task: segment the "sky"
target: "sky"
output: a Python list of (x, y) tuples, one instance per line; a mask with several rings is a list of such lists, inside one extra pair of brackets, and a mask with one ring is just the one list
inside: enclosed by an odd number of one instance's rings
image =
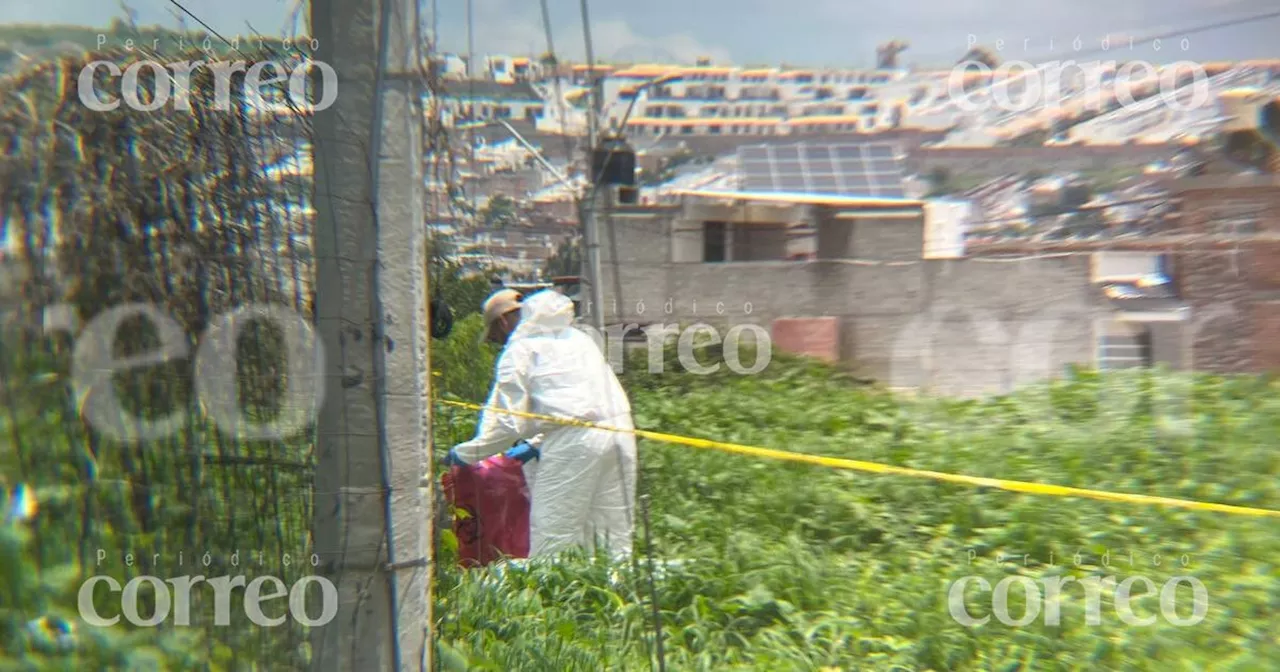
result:
[[(873, 64), (876, 45), (892, 39), (906, 40), (911, 46), (900, 58), (903, 64), (936, 65), (954, 63), (972, 42), (999, 49), (1003, 61), (1142, 59), (1165, 63), (1180, 60), (1226, 60), (1280, 56), (1280, 18), (1209, 31), (1196, 29), (1224, 20), (1280, 10), (1277, 0), (884, 0), (878, 3), (854, 0), (589, 0), (593, 44), (597, 60), (687, 62), (704, 55), (719, 63), (863, 67)], [(539, 4), (536, 0), (472, 0), (475, 53), (537, 54), (547, 50)], [(186, 8), (222, 33), (282, 35), (296, 0), (179, 0)], [(53, 23), (101, 26), (124, 14), (120, 0), (0, 0), (0, 23)], [(582, 60), (584, 52), (580, 0), (548, 0), (557, 54), (562, 60)], [(467, 53), (467, 0), (437, 0), (441, 49)], [(177, 25), (170, 0), (126, 0), (141, 24)], [(1157, 49), (1150, 37), (1171, 34)], [(1105, 36), (1111, 36), (1107, 53), (1100, 50)], [(305, 33), (305, 13), (298, 30)], [(421, 0), (428, 9), (432, 0)]]

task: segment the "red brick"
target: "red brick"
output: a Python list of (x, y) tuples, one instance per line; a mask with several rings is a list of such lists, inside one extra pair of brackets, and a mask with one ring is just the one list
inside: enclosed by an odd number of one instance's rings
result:
[(1280, 290), (1280, 246), (1275, 243), (1256, 242), (1251, 245), (1250, 253), (1249, 274), (1252, 288), (1259, 291), (1273, 291)]
[[(1192, 334), (1192, 363), (1195, 370), (1222, 374), (1253, 372), (1254, 334), (1247, 275), (1239, 259), (1232, 255), (1189, 252), (1180, 254), (1177, 266), (1182, 295), (1190, 306), (1195, 324), (1201, 325)], [(1200, 316), (1218, 315), (1202, 323)]]
[(773, 321), (771, 337), (774, 347), (788, 353), (813, 357), (828, 362), (836, 362), (839, 358), (839, 323), (836, 317), (817, 317), (813, 318), (780, 318)]
[[(1272, 300), (1280, 287), (1280, 247), (1273, 241), (1254, 239), (1214, 250), (1183, 251), (1175, 264), (1175, 274), (1180, 293), (1191, 305), (1193, 316), (1211, 316), (1193, 336), (1193, 364), (1195, 369), (1220, 373), (1251, 373), (1280, 370), (1280, 341), (1275, 335), (1280, 332), (1280, 305)], [(1259, 233), (1280, 231), (1280, 190), (1272, 187), (1224, 188), (1184, 192), (1183, 224), (1190, 233), (1214, 233), (1220, 229), (1219, 221), (1227, 214), (1239, 211), (1260, 210)]]
[(1255, 333), (1255, 369), (1265, 372), (1280, 372), (1280, 340), (1277, 336), (1280, 332), (1280, 302), (1258, 302), (1253, 305), (1253, 321)]

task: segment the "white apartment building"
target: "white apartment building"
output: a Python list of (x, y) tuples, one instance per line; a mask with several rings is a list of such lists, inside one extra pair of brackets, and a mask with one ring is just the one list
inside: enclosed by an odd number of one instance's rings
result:
[[(864, 135), (899, 129), (953, 132), (945, 144), (980, 146), (997, 144), (1032, 131), (1057, 129), (1059, 120), (1077, 116), (1089, 104), (1111, 105), (1117, 96), (1112, 64), (1083, 65), (1062, 77), (1053, 102), (1024, 111), (1004, 110), (993, 99), (1007, 92), (1016, 97), (1033, 87), (1027, 82), (1045, 80), (1047, 64), (1030, 73), (1019, 68), (994, 73), (970, 71), (957, 80), (949, 69), (932, 71), (717, 66), (702, 58), (696, 65), (646, 64), (625, 66), (564, 64), (551, 68), (533, 58), (489, 55), (470, 81), (458, 82), (457, 73), (466, 71), (464, 60), (445, 54), (441, 68), (449, 81), (446, 124), (519, 118), (534, 122), (539, 132), (583, 135), (588, 127), (590, 86), (594, 81), (603, 124), (616, 127), (625, 123), (627, 135), (641, 141), (669, 136), (796, 136), (841, 134)], [(1113, 113), (1082, 124), (1052, 142), (1114, 143), (1132, 141), (1166, 141), (1181, 126), (1212, 125), (1212, 115), (1199, 110), (1167, 119), (1138, 107), (1133, 112)], [(1280, 70), (1280, 63), (1260, 62), (1205, 64), (1214, 94), (1229, 80)], [(985, 108), (975, 111), (959, 103), (965, 97)], [(969, 95), (956, 95), (960, 83)], [(1129, 86), (1151, 84), (1130, 81)]]
[(691, 66), (640, 65), (613, 71), (601, 83), (604, 114), (611, 124), (619, 125), (634, 97), (635, 101), (626, 129), (636, 136), (689, 135), (800, 135), (818, 133), (870, 133), (900, 127), (913, 108), (927, 105), (925, 75), (916, 75), (903, 70), (854, 70), (721, 67), (707, 65)]
[(542, 74), (541, 64), (531, 58), (506, 55), (489, 55), (485, 61), (485, 75), (492, 81), (503, 83), (510, 83), (531, 81), (541, 78)]

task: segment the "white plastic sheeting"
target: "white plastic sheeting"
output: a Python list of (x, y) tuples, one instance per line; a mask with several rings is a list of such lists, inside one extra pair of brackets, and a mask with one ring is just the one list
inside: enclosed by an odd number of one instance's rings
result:
[(1161, 268), (1161, 252), (1139, 252), (1099, 251), (1092, 254), (1092, 278), (1093, 282), (1118, 281), (1137, 281), (1159, 275)]
[(972, 218), (973, 207), (969, 201), (936, 199), (925, 202), (925, 228), (923, 257), (927, 259), (956, 259), (964, 257), (965, 236)]
[[(476, 438), (455, 447), (457, 456), (470, 464), (505, 450), (517, 441), (542, 435), (541, 459), (527, 463), (525, 473), (531, 494), (530, 531), (530, 557), (547, 556), (577, 545), (590, 550), (601, 541), (617, 559), (631, 554), (635, 505), (636, 451), (634, 434), (566, 425), (507, 413), (486, 411), (481, 414)], [(486, 407), (572, 419), (628, 430), (634, 429), (629, 401), (604, 355), (592, 337), (574, 327), (574, 306), (566, 296), (546, 289), (527, 297), (521, 307), (521, 321), (499, 357), (494, 386)]]

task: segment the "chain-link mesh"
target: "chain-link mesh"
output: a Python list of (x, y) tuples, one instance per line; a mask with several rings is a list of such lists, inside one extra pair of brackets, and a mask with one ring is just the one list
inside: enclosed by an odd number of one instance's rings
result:
[[(137, 599), (141, 618), (170, 610), (157, 629), (129, 625), (130, 594), (101, 581), (90, 592), (94, 610), (103, 617), (123, 616), (114, 627), (71, 629), (84, 611), (80, 588), (92, 576), (111, 577), (122, 587), (136, 576), (277, 577), (286, 589), (311, 572), (313, 438), (309, 426), (280, 440), (246, 438), (246, 424), (282, 417), (287, 383), (282, 328), (268, 320), (250, 320), (230, 348), (211, 345), (206, 333), (238, 308), (264, 303), (311, 321), (312, 289), (309, 122), (292, 104), (249, 105), (241, 76), (233, 76), (227, 111), (215, 110), (217, 85), (209, 68), (192, 73), (188, 112), (173, 101), (153, 111), (88, 109), (77, 93), (84, 65), (97, 59), (124, 66), (139, 59), (172, 60), (135, 51), (65, 57), (0, 81), (0, 207), (4, 207), (0, 286), (0, 480), (11, 506), (0, 543), (0, 657), (78, 656), (84, 669), (141, 669), (141, 655), (160, 659), (159, 669), (298, 669), (309, 657), (306, 634), (283, 597), (261, 603), (266, 618), (284, 617), (279, 625), (264, 628), (246, 616), (242, 587), (222, 606), (208, 583), (190, 588), (190, 627), (181, 627), (179, 589), (142, 584)], [(197, 361), (222, 372), (234, 371), (239, 418), (217, 414), (198, 390)], [(111, 330), (110, 313), (130, 304), (151, 306), (149, 317), (128, 316)], [(120, 93), (120, 79), (99, 68), (98, 89)], [(154, 92), (153, 71), (142, 68), (141, 89)], [(319, 616), (319, 596), (309, 596), (307, 609), (311, 618)], [(259, 592), (268, 597), (280, 589), (268, 582)], [(225, 625), (214, 618), (229, 607)]]

